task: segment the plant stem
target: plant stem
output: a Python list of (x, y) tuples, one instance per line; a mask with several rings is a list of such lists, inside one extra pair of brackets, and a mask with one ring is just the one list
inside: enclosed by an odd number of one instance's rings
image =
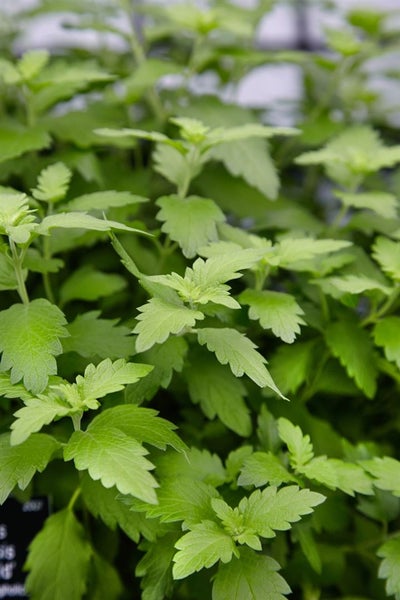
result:
[(17, 290), (23, 304), (29, 305), (29, 297), (26, 288), (24, 278), (22, 265), (25, 251), (21, 249), (21, 253), (19, 254), (16, 246), (13, 240), (9, 237), (9, 243), (13, 260), (14, 265), (14, 269), (17, 281)]
[[(55, 298), (52, 287), (49, 274), (48, 272), (44, 272), (42, 276), (45, 292), (48, 299), (51, 303), (55, 304)], [(51, 258), (50, 237), (48, 236), (43, 236), (43, 256), (46, 262)], [(52, 214), (52, 208), (50, 204), (47, 212), (47, 216), (48, 215)]]
[(78, 413), (76, 413), (71, 416), (72, 421), (73, 423), (74, 431), (80, 431), (81, 427), (82, 412), (81, 411)]
[(68, 504), (67, 509), (71, 511), (72, 511), (77, 499), (81, 493), (81, 489), (79, 486), (74, 492)]

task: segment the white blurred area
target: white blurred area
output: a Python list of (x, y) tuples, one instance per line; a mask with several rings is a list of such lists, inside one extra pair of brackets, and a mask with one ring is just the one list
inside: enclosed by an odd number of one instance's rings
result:
[[(324, 48), (324, 27), (339, 28), (343, 26), (345, 14), (355, 8), (371, 9), (382, 12), (398, 10), (398, 19), (400, 19), (400, 0), (335, 0), (331, 1), (332, 9), (323, 8), (325, 0), (282, 0), (262, 19), (256, 33), (256, 43), (261, 49), (289, 49), (298, 46), (300, 37), (306, 39), (311, 48)], [(275, 107), (274, 120), (277, 124), (290, 125), (290, 120), (293, 116), (293, 109), (302, 95), (302, 76), (300, 68), (291, 64), (269, 64), (254, 69), (242, 79), (238, 86), (226, 90), (225, 99), (256, 108)], [(56, 12), (30, 19), (29, 27), (24, 27), (17, 41), (16, 53), (20, 53), (31, 48), (75, 46), (96, 48), (100, 43), (118, 50), (124, 48), (124, 42), (117, 35), (70, 29), (65, 29), (62, 24), (68, 21), (73, 24), (73, 16)], [(0, 0), (0, 10), (8, 15), (16, 14), (23, 9), (35, 7), (37, 0)], [(207, 74), (193, 79), (192, 88), (199, 93), (206, 93), (213, 90), (214, 81)], [(385, 84), (379, 77), (380, 66), (378, 61), (374, 68), (376, 75), (376, 86), (381, 89)], [(257, 0), (234, 0), (251, 7)], [(156, 0), (160, 3), (177, 4), (182, 0)], [(133, 0), (133, 4), (146, 2), (146, 0)], [(191, 0), (197, 4), (207, 0)], [(118, 22), (118, 27), (124, 27), (124, 23)], [(166, 85), (174, 83), (167, 80)], [(103, 1), (97, 0), (100, 6)]]

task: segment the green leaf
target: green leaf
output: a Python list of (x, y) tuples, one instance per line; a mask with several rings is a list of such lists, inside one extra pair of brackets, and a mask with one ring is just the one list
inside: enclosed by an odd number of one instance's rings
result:
[(400, 281), (400, 242), (394, 241), (382, 236), (381, 236), (376, 239), (372, 249), (372, 256), (379, 264), (384, 272), (396, 281)]
[(0, 368), (4, 371), (11, 369), (11, 383), (17, 383), (22, 379), (26, 388), (34, 393), (39, 393), (46, 387), (49, 375), (56, 374), (57, 370), (56, 362), (54, 357), (62, 352), (61, 338), (69, 335), (65, 327), (66, 322), (63, 314), (59, 308), (45, 299), (37, 299), (27, 304), (15, 304), (9, 308), (0, 312), (0, 350), (3, 354), (1, 359)]
[(378, 549), (377, 554), (379, 557), (383, 559), (380, 565), (378, 573), (378, 577), (386, 580), (386, 593), (389, 595), (395, 595), (396, 600), (400, 600), (400, 536), (397, 536), (387, 541)]
[[(0, 234), (8, 236), (16, 244), (26, 244), (29, 240), (33, 231), (38, 227), (35, 221), (34, 210), (30, 210), (28, 202), (28, 198), (25, 194), (17, 193), (13, 191), (9, 193), (0, 191)], [(14, 267), (13, 262), (9, 263)], [(26, 271), (23, 276), (26, 277)]]
[[(157, 416), (158, 412), (154, 409), (144, 408), (129, 404), (121, 404), (105, 410), (98, 414), (92, 422), (89, 429), (98, 427), (105, 428), (108, 426), (118, 429), (130, 437), (135, 438), (137, 441), (150, 444), (164, 451), (168, 445), (178, 451), (186, 451), (186, 445), (180, 439), (174, 431), (176, 427), (173, 423)], [(149, 367), (146, 365), (142, 365), (138, 364), (137, 367)], [(188, 460), (185, 456), (184, 461)]]
[(360, 463), (363, 468), (374, 477), (373, 484), (380, 489), (390, 491), (396, 496), (400, 497), (400, 461), (394, 459), (389, 457), (378, 458), (376, 457), (370, 460), (365, 460)]
[(279, 459), (279, 458), (270, 452), (255, 452), (244, 461), (238, 480), (238, 485), (243, 486), (252, 485), (256, 487), (260, 487), (269, 484), (274, 486), (278, 486), (284, 483), (296, 482), (296, 478), (288, 472)]
[(21, 58), (18, 62), (17, 67), (24, 81), (28, 81), (32, 79), (38, 75), (46, 65), (48, 63), (50, 56), (49, 52), (46, 50), (36, 49), (38, 50), (32, 50), (25, 52)]
[(163, 600), (170, 597), (173, 589), (172, 570), (172, 560), (175, 553), (175, 549), (174, 545), (177, 538), (176, 532), (171, 532), (157, 539), (156, 543), (141, 545), (148, 548), (146, 553), (136, 566), (135, 575), (139, 577), (144, 577), (141, 583), (142, 591), (142, 600)]
[[(353, 294), (361, 294), (370, 291), (378, 290), (388, 296), (391, 292), (391, 288), (382, 284), (380, 281), (361, 275), (347, 275), (343, 277), (331, 277), (326, 279), (318, 280), (321, 282), (327, 281), (331, 285), (343, 292)], [(318, 281), (316, 281), (317, 285)]]
[(105, 211), (111, 208), (129, 206), (137, 204), (144, 203), (149, 200), (145, 197), (133, 194), (127, 191), (117, 191), (111, 190), (109, 191), (103, 191), (85, 194), (75, 198), (71, 201), (67, 205), (69, 211)]
[(172, 334), (182, 334), (185, 329), (194, 327), (197, 320), (205, 319), (203, 313), (186, 307), (181, 303), (174, 304), (166, 302), (160, 298), (151, 298), (148, 303), (138, 308), (141, 314), (137, 316), (138, 323), (132, 332), (138, 334), (136, 341), (136, 348), (137, 352), (142, 352), (150, 348), (157, 343), (163, 343)]
[(354, 379), (357, 385), (365, 394), (369, 398), (373, 398), (376, 392), (377, 369), (376, 362), (370, 338), (368, 333), (351, 320), (348, 319), (329, 324), (325, 331), (325, 339), (327, 344), (333, 355), (337, 358), (346, 370), (350, 377)]
[[(203, 413), (211, 420), (217, 416), (226, 427), (245, 437), (250, 435), (252, 426), (248, 409), (244, 400), (246, 390), (243, 384), (234, 377), (229, 369), (217, 363), (207, 356), (196, 356), (195, 364), (184, 372), (192, 402), (200, 403)], [(208, 377), (203, 377), (205, 372)]]
[(277, 572), (280, 568), (278, 563), (272, 558), (255, 553), (247, 548), (240, 549), (240, 558), (234, 557), (227, 565), (220, 564), (214, 582), (212, 596), (212, 600), (285, 600), (285, 596), (291, 592), (290, 588), (286, 582)]
[(30, 152), (46, 148), (51, 144), (51, 139), (47, 132), (38, 127), (32, 127), (28, 128), (18, 127), (8, 128), (2, 127), (0, 130), (0, 163), (6, 161), (16, 158), (27, 152)]
[(0, 371), (0, 396), (3, 396), (7, 398), (18, 398), (24, 401), (28, 399), (32, 398), (32, 394), (26, 390), (23, 384), (13, 384), (11, 383), (9, 374), (4, 373)]
[(328, 254), (338, 251), (350, 246), (350, 242), (344, 240), (322, 239), (288, 237), (275, 245), (271, 254), (266, 255), (265, 259), (272, 265), (284, 268), (297, 268), (304, 261), (309, 261), (321, 255)]
[(218, 128), (211, 131), (207, 136), (207, 142), (211, 142), (212, 145), (251, 138), (269, 138), (275, 136), (287, 136), (295, 135), (300, 132), (294, 128), (284, 127), (270, 127), (257, 123), (248, 123), (246, 124), (228, 128)]
[(228, 364), (236, 377), (241, 377), (244, 373), (259, 386), (264, 387), (268, 386), (279, 395), (282, 396), (272, 379), (265, 365), (267, 361), (264, 358), (256, 349), (256, 345), (250, 340), (236, 330), (227, 328), (216, 329), (212, 328), (204, 328), (197, 331), (198, 339), (200, 345), (206, 345), (208, 349), (214, 353), (221, 364)]
[(74, 321), (67, 326), (69, 337), (65, 338), (62, 343), (64, 353), (71, 352), (76, 352), (86, 358), (90, 358), (95, 357), (116, 359), (117, 358), (126, 358), (134, 353), (134, 344), (133, 337), (128, 337), (130, 334), (130, 329), (122, 325), (118, 325), (118, 319), (104, 319), (100, 318), (100, 311), (91, 311), (77, 316)]
[(296, 537), (300, 544), (301, 549), (308, 562), (317, 574), (321, 574), (322, 566), (322, 562), (320, 552), (315, 540), (311, 527), (307, 524), (302, 523), (294, 526), (293, 530)]
[(398, 202), (395, 195), (379, 191), (368, 191), (370, 192), (356, 193), (335, 192), (344, 206), (359, 209), (367, 209), (372, 211), (378, 215), (388, 219), (392, 219), (397, 217), (397, 212)]
[(197, 165), (189, 164), (188, 159), (180, 150), (172, 146), (161, 143), (158, 143), (153, 154), (154, 170), (159, 173), (178, 188), (186, 186), (188, 181), (194, 178), (200, 173), (202, 165), (202, 161), (199, 157)]
[(183, 521), (186, 529), (190, 527), (205, 520), (212, 520), (214, 517), (214, 512), (211, 507), (210, 501), (214, 498), (218, 498), (219, 494), (214, 487), (198, 480), (194, 485), (193, 479), (183, 476), (173, 479), (164, 481), (157, 495), (158, 499), (158, 504), (150, 507), (147, 511), (147, 515), (152, 518), (159, 517), (162, 522), (170, 523), (171, 522)]
[(220, 458), (217, 454), (213, 454), (206, 449), (202, 450), (192, 447), (186, 454), (168, 453), (159, 458), (157, 462), (157, 472), (162, 481), (184, 477), (193, 481), (193, 482), (202, 481), (212, 486), (217, 487), (225, 483), (227, 479), (227, 474)]
[(231, 537), (213, 521), (206, 520), (201, 523), (196, 525), (187, 533), (176, 542), (175, 546), (178, 550), (174, 557), (173, 575), (174, 579), (182, 579), (193, 573), (212, 566), (219, 560), (225, 563), (230, 561), (233, 554), (237, 554), (237, 549)]
[(100, 298), (112, 295), (124, 289), (127, 284), (126, 279), (120, 275), (112, 273), (104, 273), (95, 269), (90, 266), (85, 266), (76, 270), (72, 274), (63, 284), (60, 291), (60, 301), (64, 304), (72, 300), (77, 300), (94, 301)]
[(223, 222), (225, 219), (224, 215), (214, 201), (196, 196), (189, 196), (183, 200), (175, 195), (162, 197), (157, 200), (157, 204), (161, 209), (157, 215), (157, 219), (163, 221), (162, 231), (168, 234), (172, 240), (178, 242), (184, 255), (189, 258), (194, 257), (200, 247), (218, 239), (217, 228), (217, 223)]
[(2, 467), (0, 473), (0, 505), (4, 502), (17, 484), (22, 491), (28, 486), (35, 472), (41, 472), (45, 469), (55, 452), (59, 448), (59, 444), (53, 437), (42, 434), (35, 434), (22, 444), (15, 446), (10, 445), (10, 434), (2, 434), (0, 437), (0, 460)]
[(324, 485), (333, 489), (340, 489), (345, 493), (354, 496), (355, 492), (368, 495), (373, 493), (371, 478), (367, 476), (361, 466), (343, 461), (338, 459), (328, 458), (325, 456), (320, 456), (311, 460), (305, 465), (298, 468), (298, 472), (304, 475), (309, 479), (313, 479)]
[(65, 509), (50, 516), (46, 521), (44, 527), (34, 539), (30, 546), (26, 566), (29, 572), (26, 582), (26, 589), (31, 600), (65, 600), (65, 593), (68, 589), (68, 599), (73, 600), (81, 600), (82, 596), (86, 589), (86, 582), (92, 550), (85, 536), (83, 527), (77, 520), (71, 510)]
[(32, 194), (36, 199), (52, 203), (58, 202), (64, 198), (67, 192), (72, 175), (72, 173), (68, 167), (60, 161), (43, 169), (38, 177), (38, 184), (37, 188), (32, 190)]
[(142, 535), (152, 538), (152, 532), (146, 521), (146, 517), (143, 514), (132, 511), (126, 502), (118, 498), (118, 490), (114, 487), (106, 488), (98, 481), (94, 481), (88, 474), (84, 473), (81, 478), (81, 486), (83, 498), (86, 506), (93, 516), (102, 520), (111, 530), (115, 530), (117, 526), (130, 538), (137, 543)]
[(400, 317), (394, 316), (389, 316), (382, 319), (375, 325), (374, 332), (374, 340), (376, 344), (384, 349), (385, 355), (388, 360), (396, 363), (400, 369)]
[(25, 406), (14, 413), (16, 419), (12, 424), (11, 442), (13, 445), (20, 444), (26, 440), (31, 434), (40, 430), (43, 426), (48, 424), (57, 419), (77, 412), (71, 405), (63, 401), (57, 394), (51, 393), (45, 394), (39, 394), (37, 398), (33, 398), (25, 400)]
[(297, 303), (294, 297), (288, 294), (274, 291), (261, 291), (246, 289), (240, 296), (240, 302), (250, 306), (249, 311), (249, 317), (255, 320), (259, 320), (261, 325), (265, 329), (272, 329), (273, 333), (287, 343), (293, 343), (295, 339), (296, 335), (300, 333), (300, 326), (305, 324), (300, 315), (304, 314), (302, 309)]
[(308, 434), (304, 435), (299, 427), (294, 425), (288, 420), (282, 417), (278, 421), (278, 429), (281, 440), (287, 445), (290, 456), (290, 461), (294, 469), (301, 467), (310, 461), (314, 457), (313, 447)]
[(123, 231), (134, 232), (144, 234), (145, 232), (111, 220), (106, 220), (97, 218), (84, 212), (72, 212), (68, 213), (62, 213), (46, 216), (38, 226), (36, 231), (41, 235), (48, 235), (52, 228), (83, 229), (97, 231), (110, 231), (114, 229)]
[(92, 560), (91, 597), (90, 595), (91, 600), (119, 600), (123, 591), (123, 586), (117, 570), (107, 561), (98, 554), (94, 553)]
[(257, 490), (252, 493), (250, 497), (242, 499), (239, 505), (239, 509), (244, 516), (244, 526), (251, 528), (262, 537), (268, 538), (276, 536), (275, 530), (283, 531), (290, 529), (291, 523), (299, 521), (303, 515), (309, 514), (313, 512), (313, 508), (325, 501), (325, 496), (307, 489), (300, 489), (297, 485), (283, 487), (279, 490), (273, 486), (265, 488), (263, 491)]
[(157, 499), (154, 489), (159, 486), (149, 471), (154, 468), (153, 464), (144, 457), (148, 453), (140, 443), (113, 426), (103, 427), (99, 425), (95, 426), (93, 422), (87, 431), (75, 431), (68, 442), (64, 449), (64, 460), (74, 460), (75, 466), (79, 471), (88, 470), (90, 476), (95, 480), (100, 480), (104, 487), (109, 488), (115, 485), (122, 494), (129, 494), (149, 503), (156, 503)]
[(298, 342), (292, 346), (287, 346), (281, 345), (278, 350), (272, 357), (270, 363), (270, 370), (273, 377), (282, 393), (295, 393), (306, 380), (309, 374), (312, 362), (315, 345), (312, 340), (307, 342)]

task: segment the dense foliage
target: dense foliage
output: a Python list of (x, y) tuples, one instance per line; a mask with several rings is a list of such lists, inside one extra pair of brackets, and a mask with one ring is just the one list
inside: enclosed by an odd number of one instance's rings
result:
[[(325, 31), (327, 48), (319, 52), (259, 50), (254, 45), (255, 27), (274, 2), (267, 0), (247, 9), (227, 0), (215, 0), (206, 10), (191, 3), (175, 5), (141, 4), (134, 15), (129, 1), (42, 0), (39, 7), (4, 22), (0, 66), (0, 291), (0, 391), (1, 395), (0, 500), (46, 495), (52, 499), (53, 512), (29, 548), (26, 586), (32, 600), (164, 599), (265, 600), (304, 599), (378, 600), (400, 596), (400, 315), (400, 254), (398, 109), (376, 83), (376, 68), (389, 89), (399, 90), (399, 74), (388, 59), (398, 57), (397, 31), (391, 13), (352, 10), (345, 27)], [(294, 64), (303, 77), (303, 94), (295, 106), (253, 111), (226, 100), (247, 72), (267, 64)], [(62, 10), (71, 29), (94, 32), (94, 48), (71, 41), (70, 46), (13, 53), (17, 31), (41, 16)], [(273, 118), (284, 113), (293, 127), (281, 127)], [(199, 93), (204, 82), (213, 82), (208, 94)]]

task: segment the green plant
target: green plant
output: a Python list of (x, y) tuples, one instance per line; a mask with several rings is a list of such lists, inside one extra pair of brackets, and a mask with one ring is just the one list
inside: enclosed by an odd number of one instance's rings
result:
[[(254, 26), (273, 3), (260, 1), (252, 11), (222, 0), (208, 8), (140, 6), (146, 23), (143, 40), (136, 34), (129, 2), (67, 2), (46, 2), (20, 19), (60, 9), (76, 13), (75, 28), (118, 36), (123, 45), (121, 52), (103, 46), (92, 52), (76, 46), (62, 51), (31, 50), (18, 59), (5, 52), (0, 64), (2, 126), (0, 130), (0, 391), (2, 396), (0, 450), (0, 499), (49, 495), (55, 509), (29, 547), (26, 588), (33, 600), (123, 598), (213, 600), (283, 600), (288, 594), (301, 599), (377, 600), (400, 595), (399, 373), (400, 361), (400, 221), (398, 213), (400, 146), (395, 144), (398, 130), (380, 109), (381, 96), (371, 92), (368, 65), (375, 56), (392, 52), (396, 43), (382, 13), (351, 11), (346, 30), (326, 32), (330, 55), (256, 51), (252, 44)], [(293, 127), (266, 126), (256, 112), (220, 100), (223, 88), (239, 82), (245, 71), (267, 62), (294, 62), (303, 69), (305, 86)], [(193, 79), (211, 71), (217, 82), (213, 96), (191, 93)], [(179, 76), (172, 88), (158, 82), (171, 73)], [(387, 76), (397, 84), (398, 74), (388, 71)]]

